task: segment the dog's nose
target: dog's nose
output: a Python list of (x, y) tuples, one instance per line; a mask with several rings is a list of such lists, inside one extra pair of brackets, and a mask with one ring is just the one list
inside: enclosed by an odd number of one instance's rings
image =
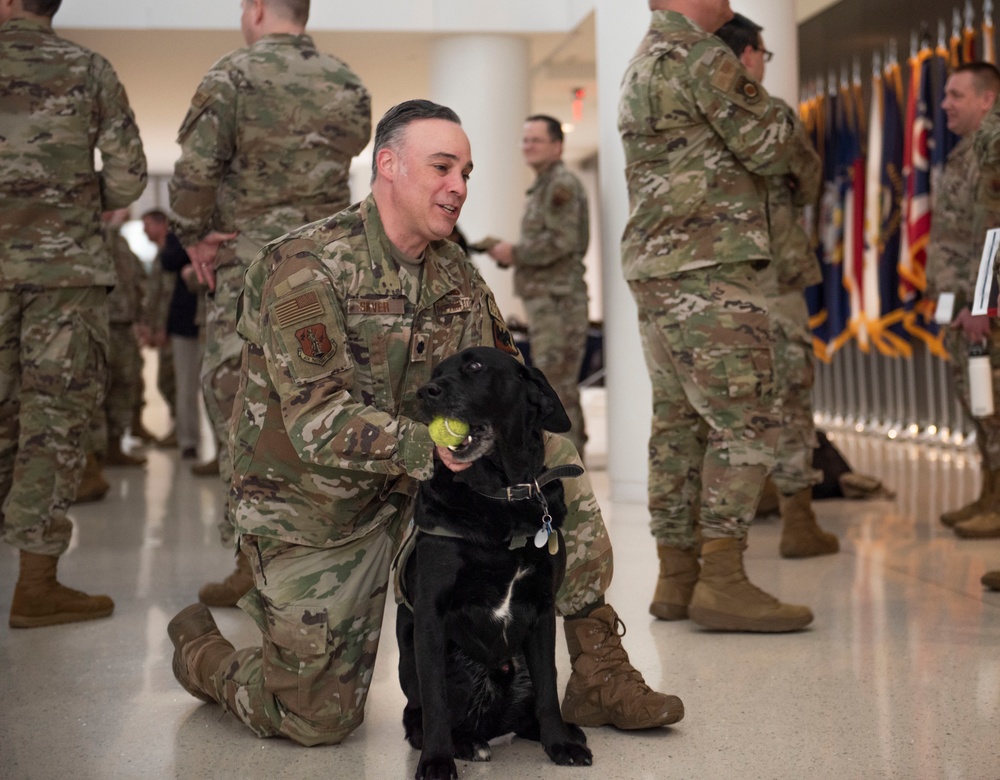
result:
[(440, 396), (442, 392), (442, 389), (440, 385), (434, 382), (429, 382), (418, 389), (417, 394), (419, 399), (434, 399)]

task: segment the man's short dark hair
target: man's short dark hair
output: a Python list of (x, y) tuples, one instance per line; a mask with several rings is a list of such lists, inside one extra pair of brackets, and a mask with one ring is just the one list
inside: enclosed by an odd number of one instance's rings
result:
[(733, 18), (716, 31), (715, 35), (730, 47), (739, 59), (747, 47), (759, 50), (762, 27), (741, 14), (736, 13)]
[(561, 122), (555, 118), (549, 115), (538, 114), (527, 117), (526, 122), (543, 122), (546, 124), (549, 137), (551, 141), (556, 141), (560, 142), (564, 141), (564, 135)]
[(29, 13), (51, 18), (59, 10), (62, 0), (22, 0), (22, 4), (23, 10)]
[(377, 157), (380, 150), (386, 147), (397, 151), (407, 125), (415, 121), (429, 119), (439, 119), (452, 122), (461, 126), (461, 122), (458, 116), (452, 109), (428, 100), (417, 99), (403, 102), (389, 109), (378, 122), (375, 133), (372, 161), (372, 174), (371, 181), (374, 182), (377, 174)]
[(978, 94), (989, 91), (1000, 97), (1000, 70), (994, 65), (985, 61), (974, 61), (962, 65), (955, 69), (952, 74), (967, 72), (972, 74), (974, 86)]
[(264, 0), (268, 3), (282, 16), (297, 24), (304, 26), (308, 21), (310, 6), (310, 0)]
[(166, 213), (160, 209), (150, 209), (143, 213), (141, 219), (145, 220), (148, 218), (158, 223), (165, 224), (169, 221)]

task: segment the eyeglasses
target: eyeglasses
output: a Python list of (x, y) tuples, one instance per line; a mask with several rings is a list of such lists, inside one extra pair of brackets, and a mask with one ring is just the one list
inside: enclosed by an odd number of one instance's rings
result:
[(762, 53), (762, 56), (765, 63), (769, 63), (773, 59), (774, 53), (770, 51), (760, 47), (754, 46), (754, 50)]

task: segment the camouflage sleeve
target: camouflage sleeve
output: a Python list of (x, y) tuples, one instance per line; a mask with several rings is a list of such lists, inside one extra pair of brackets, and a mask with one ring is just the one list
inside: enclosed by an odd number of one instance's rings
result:
[(104, 211), (127, 207), (141, 195), (146, 186), (147, 174), (146, 160), (138, 129), (124, 89), (111, 65), (102, 58), (94, 57), (95, 77), (98, 85), (96, 111), (98, 122), (96, 145), (101, 152), (102, 166), (100, 174), (101, 207)]
[[(691, 83), (695, 104), (705, 119), (744, 167), (758, 175), (797, 174), (805, 165), (801, 158), (802, 152), (795, 138), (795, 125), (779, 103), (771, 99), (765, 88), (751, 77), (729, 49), (710, 43), (693, 47), (690, 59)], [(672, 88), (669, 74), (660, 79), (663, 88)]]
[(792, 156), (793, 169), (791, 173), (795, 180), (795, 187), (793, 188), (794, 204), (799, 207), (815, 204), (819, 199), (822, 182), (822, 162), (807, 134), (804, 126), (795, 111), (783, 101), (773, 99), (785, 109), (787, 116), (794, 126), (794, 133), (791, 142), (795, 147)]
[(293, 446), (303, 460), (325, 467), (394, 475), (407, 474), (417, 479), (430, 478), (434, 448), (426, 425), (402, 416), (397, 417), (367, 402), (358, 381), (360, 370), (356, 359), (376, 360), (366, 342), (382, 335), (371, 331), (382, 326), (374, 321), (360, 324), (360, 330), (349, 341), (345, 311), (326, 266), (314, 253), (313, 242), (292, 240), (280, 246), (282, 257), (267, 282), (261, 300), (260, 335), (270, 380), (280, 399), (284, 425)]
[(578, 251), (580, 241), (579, 237), (587, 218), (585, 210), (586, 202), (578, 182), (574, 184), (565, 176), (554, 180), (542, 195), (537, 224), (539, 228), (521, 236), (519, 243), (514, 247), (515, 265), (527, 267), (546, 267)]
[(371, 137), (371, 101), (370, 94), (359, 79), (345, 64), (337, 76), (343, 81), (344, 87), (339, 103), (339, 110), (335, 112), (339, 118), (336, 130), (338, 134), (333, 144), (337, 150), (350, 157), (356, 156), (364, 150)]
[(978, 257), (986, 231), (995, 227), (1000, 227), (1000, 114), (996, 110), (983, 120), (974, 138), (974, 154), (980, 170), (979, 181), (973, 211), (973, 230), (974, 242), (978, 242), (979, 246), (974, 246), (971, 256)]
[(236, 138), (237, 94), (236, 74), (218, 63), (201, 82), (179, 131), (177, 140), (181, 148), (181, 155), (175, 165), (174, 173), (168, 185), (170, 206), (173, 213), (172, 228), (184, 246), (190, 246), (212, 230), (212, 219), (215, 212), (216, 196), (227, 166), (235, 151)]

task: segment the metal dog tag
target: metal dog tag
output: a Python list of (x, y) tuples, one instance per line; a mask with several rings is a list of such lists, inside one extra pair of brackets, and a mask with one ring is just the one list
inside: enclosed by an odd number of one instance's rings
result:
[(536, 548), (541, 548), (546, 545), (550, 535), (544, 526), (535, 533), (534, 542)]

